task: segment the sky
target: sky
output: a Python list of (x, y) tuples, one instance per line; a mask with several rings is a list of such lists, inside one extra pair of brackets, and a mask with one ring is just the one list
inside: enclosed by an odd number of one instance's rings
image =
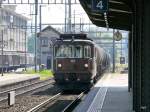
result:
[[(57, 4), (53, 5), (52, 4), (50, 5), (43, 5), (42, 8), (42, 23), (64, 23), (65, 19), (64, 21), (65, 17), (65, 5), (57, 5), (59, 4), (55, 5)], [(80, 5), (81, 4), (76, 5), (72, 5), (72, 20), (74, 16), (74, 9), (75, 11), (76, 22), (79, 22), (80, 18), (86, 22), (89, 22), (89, 20), (86, 14)], [(30, 18), (32, 18), (30, 14), (30, 10), (33, 14), (34, 12), (34, 6), (32, 5), (33, 6), (27, 5), (18, 5), (16, 11), (18, 13), (23, 14), (29, 17)]]
[[(65, 19), (65, 5), (60, 5), (57, 4), (53, 5), (43, 5), (42, 8), (42, 22), (43, 24), (56, 23), (64, 23)], [(76, 5), (72, 5), (72, 23), (74, 23), (73, 19), (74, 15), (74, 11), (75, 11), (76, 23), (80, 23), (80, 17), (84, 23), (89, 23), (90, 20), (89, 19), (87, 15), (83, 9), (80, 5), (80, 4)], [(34, 17), (33, 15), (29, 15), (31, 14), (29, 13), (34, 14), (34, 6), (32, 5), (33, 6), (27, 5), (18, 5), (16, 11), (18, 13), (28, 16), (29, 19), (30, 17), (30, 19), (34, 24)], [(95, 27), (98, 28), (100, 32), (101, 31), (105, 31), (103, 30), (107, 31), (107, 28), (101, 28)], [(128, 37), (128, 33), (122, 33), (123, 37)], [(112, 34), (113, 33), (106, 33), (112, 36), (113, 38)], [(94, 27), (96, 26), (95, 25), (91, 26), (90, 25), (91, 30), (93, 26)], [(112, 29), (110, 29), (108, 30), (112, 32)], [(88, 29), (89, 27), (89, 25), (88, 27), (87, 25)], [(58, 25), (57, 27), (59, 27)], [(39, 16), (38, 17), (39, 19)]]
[[(64, 23), (65, 21), (65, 5), (55, 4), (52, 4), (48, 5), (42, 5), (42, 24), (57, 23)], [(72, 5), (72, 23), (74, 23), (74, 14), (75, 12), (75, 16), (76, 20), (75, 18), (76, 23), (80, 23), (80, 19), (83, 21), (81, 22), (87, 23), (91, 23), (87, 15), (83, 9), (80, 4), (76, 4), (78, 5)], [(34, 5), (18, 5), (16, 11), (16, 12), (27, 16), (32, 22), (33, 24), (34, 22), (34, 15), (32, 15), (30, 14), (34, 14)], [(103, 30), (107, 31), (107, 29), (105, 28), (97, 28), (99, 29), (103, 31)], [(91, 26), (89, 27), (95, 27), (95, 25)], [(39, 21), (39, 15), (38, 17), (38, 23)], [(108, 29), (111, 31), (112, 31), (112, 29)]]
[[(42, 24), (59, 23), (65, 23), (65, 5), (63, 4), (64, 5), (56, 4), (51, 4), (49, 5), (42, 5)], [(89, 22), (91, 23), (87, 15), (83, 9), (80, 4), (75, 4), (77, 5), (72, 5), (72, 23), (74, 23), (74, 14), (75, 16), (75, 21), (76, 23), (80, 23), (80, 21), (83, 23), (89, 23)], [(33, 14), (34, 14), (35, 9), (34, 11), (35, 6), (33, 5), (18, 5), (16, 11), (18, 13), (25, 15), (29, 18), (30, 18), (30, 22), (28, 23), (30, 24), (31, 20), (34, 25), (35, 21), (34, 15), (30, 15)], [(51, 25), (55, 28), (60, 31), (64, 31), (63, 26), (53, 25)], [(77, 32), (81, 30), (80, 29), (79, 26), (75, 26), (77, 27), (76, 30)], [(84, 30), (85, 28), (88, 29), (85, 27), (89, 27), (88, 26), (84, 26)], [(38, 17), (38, 24), (39, 22), (39, 15)], [(47, 26), (42, 26), (42, 28), (46, 27)]]

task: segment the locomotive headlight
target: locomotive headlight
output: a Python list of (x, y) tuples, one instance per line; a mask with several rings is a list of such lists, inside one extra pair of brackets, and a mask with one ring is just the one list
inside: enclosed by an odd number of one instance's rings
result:
[(85, 66), (87, 69), (88, 65), (89, 64), (84, 64), (84, 68)]
[(61, 64), (57, 64), (59, 65), (57, 66), (61, 68), (63, 66)]

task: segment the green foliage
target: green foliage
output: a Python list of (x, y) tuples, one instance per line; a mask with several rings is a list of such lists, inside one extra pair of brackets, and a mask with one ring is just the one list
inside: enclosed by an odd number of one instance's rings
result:
[(47, 79), (51, 77), (53, 77), (53, 72), (50, 70), (43, 70), (36, 72), (33, 70), (29, 69), (25, 72), (23, 73), (28, 74), (35, 75), (35, 74), (39, 75), (41, 80), (43, 80)]
[(34, 70), (28, 69), (30, 70), (25, 71), (26, 74), (36, 74), (35, 70)]
[(38, 73), (40, 76), (41, 81), (42, 80), (46, 79), (50, 77), (53, 77), (53, 72), (50, 70), (43, 70)]

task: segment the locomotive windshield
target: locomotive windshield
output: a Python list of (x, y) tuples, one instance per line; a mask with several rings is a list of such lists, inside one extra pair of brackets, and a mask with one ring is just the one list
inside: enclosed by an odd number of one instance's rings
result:
[(84, 58), (82, 57), (86, 58), (91, 57), (91, 46), (85, 45), (87, 46), (77, 45), (58, 45), (60, 46), (55, 46), (55, 50), (54, 48), (55, 53), (55, 57), (62, 58)]

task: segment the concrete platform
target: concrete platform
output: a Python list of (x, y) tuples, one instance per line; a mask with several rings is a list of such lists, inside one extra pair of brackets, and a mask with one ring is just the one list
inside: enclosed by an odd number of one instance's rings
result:
[(0, 92), (4, 91), (11, 88), (22, 86), (22, 85), (35, 82), (41, 78), (37, 75), (23, 74), (4, 74), (4, 76), (0, 76)]
[(88, 94), (79, 105), (75, 108), (74, 112), (132, 112), (132, 94), (128, 92), (128, 75), (126, 74), (106, 74), (91, 90)]

